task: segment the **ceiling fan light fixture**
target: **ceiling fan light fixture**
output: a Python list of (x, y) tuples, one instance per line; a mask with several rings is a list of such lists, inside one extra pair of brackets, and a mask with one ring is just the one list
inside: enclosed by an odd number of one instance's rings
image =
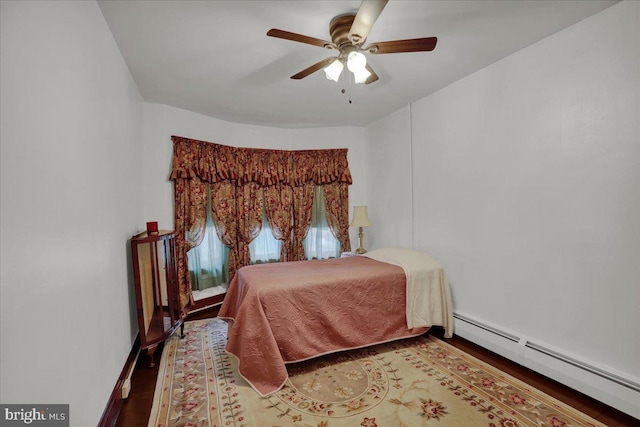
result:
[(324, 59), (291, 76), (291, 79), (300, 80), (324, 68), (327, 79), (338, 82), (345, 65), (354, 75), (355, 83), (363, 83), (368, 84), (376, 82), (379, 78), (375, 71), (368, 65), (364, 53), (375, 55), (380, 54), (411, 52), (422, 52), (434, 50), (437, 42), (437, 37), (428, 37), (377, 42), (363, 47), (372, 27), (388, 2), (388, 0), (363, 0), (356, 13), (350, 12), (335, 16), (331, 21), (329, 27), (331, 42), (308, 36), (274, 28), (267, 31), (267, 36), (284, 39), (339, 51), (338, 56)]
[(353, 71), (354, 76), (354, 80), (356, 84), (364, 83), (368, 79), (371, 74), (366, 68), (363, 68), (360, 70)]
[(326, 67), (324, 69), (327, 79), (332, 80), (338, 82), (339, 78), (344, 67), (344, 65), (340, 59), (336, 59), (336, 60)]
[(366, 70), (366, 63), (367, 63), (365, 55), (356, 51), (354, 51), (349, 53), (347, 60), (347, 66), (349, 70), (355, 74), (357, 72), (361, 72), (362, 70)]

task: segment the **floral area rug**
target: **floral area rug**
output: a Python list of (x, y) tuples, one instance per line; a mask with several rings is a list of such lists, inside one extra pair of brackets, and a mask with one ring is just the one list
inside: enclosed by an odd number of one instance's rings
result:
[(260, 397), (237, 372), (236, 357), (225, 352), (227, 324), (218, 318), (186, 322), (184, 339), (180, 339), (175, 335), (165, 344), (160, 367), (149, 427), (403, 427), (451, 426), (470, 427), (480, 426), (493, 427), (543, 426), (556, 427), (583, 426), (602, 426), (604, 425), (545, 394), (436, 338), (426, 336), (330, 355), (288, 366), (289, 379), (283, 389), (267, 397)]

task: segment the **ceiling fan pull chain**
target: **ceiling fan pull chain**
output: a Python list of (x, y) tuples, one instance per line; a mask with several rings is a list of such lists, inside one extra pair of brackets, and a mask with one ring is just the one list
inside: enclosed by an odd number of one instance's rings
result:
[[(346, 74), (345, 79), (346, 80), (348, 81), (348, 94), (347, 92), (348, 99), (348, 103), (352, 105), (352, 101), (351, 97), (353, 85), (352, 84), (352, 74), (350, 73), (344, 73)], [(345, 93), (345, 89), (342, 89), (342, 92)]]

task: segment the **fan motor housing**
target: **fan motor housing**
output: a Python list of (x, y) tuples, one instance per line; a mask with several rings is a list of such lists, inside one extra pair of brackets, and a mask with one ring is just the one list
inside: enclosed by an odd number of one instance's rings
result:
[(349, 33), (355, 18), (356, 14), (352, 13), (339, 15), (333, 18), (330, 24), (329, 30), (331, 37), (333, 43), (342, 51), (342, 48), (352, 44), (352, 43), (349, 37)]

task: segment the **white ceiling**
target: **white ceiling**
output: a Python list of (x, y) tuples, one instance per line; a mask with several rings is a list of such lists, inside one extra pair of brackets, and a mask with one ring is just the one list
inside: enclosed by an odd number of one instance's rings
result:
[(301, 80), (291, 80), (290, 76), (335, 53), (319, 47), (265, 36), (268, 29), (277, 28), (329, 41), (329, 22), (336, 15), (357, 11), (360, 0), (328, 1), (195, 1), (145, 0), (125, 1), (101, 0), (99, 5), (145, 101), (169, 105), (229, 121), (281, 127), (310, 127), (352, 125), (364, 126), (412, 102), (612, 5), (616, 1), (549, 1), (533, 0), (412, 1), (390, 0), (369, 34), (368, 42), (437, 36), (438, 44), (433, 52), (403, 53), (368, 56), (368, 61), (381, 79), (369, 85), (355, 85), (344, 79), (337, 83), (327, 79), (321, 70)]

